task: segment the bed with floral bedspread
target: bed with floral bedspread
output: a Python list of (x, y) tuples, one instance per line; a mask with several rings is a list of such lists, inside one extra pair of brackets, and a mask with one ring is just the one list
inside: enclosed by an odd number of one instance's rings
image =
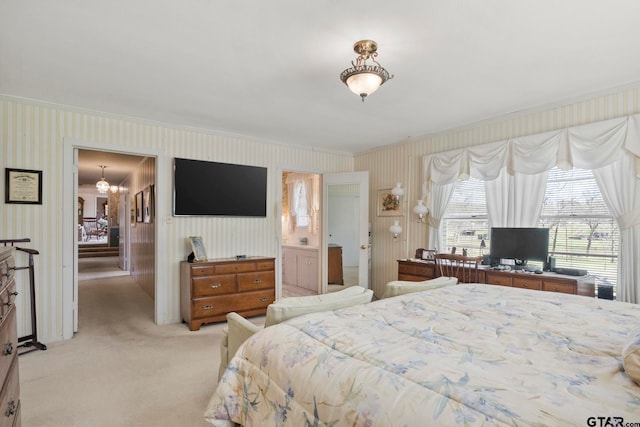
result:
[(205, 418), (215, 426), (313, 426), (544, 425), (550, 426), (587, 425), (602, 416), (636, 423), (640, 422), (640, 386), (627, 376), (621, 362), (621, 354), (631, 331), (640, 325), (640, 306), (579, 296), (471, 283), (390, 298), (344, 309), (302, 316), (264, 329), (245, 342), (231, 362), (207, 406)]

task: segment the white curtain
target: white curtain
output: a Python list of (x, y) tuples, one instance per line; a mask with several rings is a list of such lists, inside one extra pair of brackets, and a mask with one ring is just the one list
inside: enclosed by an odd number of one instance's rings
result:
[[(472, 147), (428, 155), (423, 158), (423, 184), (427, 191), (428, 202), (433, 219), (430, 223), (429, 243), (438, 241), (440, 222), (451, 193), (442, 192), (436, 185), (452, 185), (457, 179), (465, 179), (470, 176), (487, 181), (496, 180), (504, 169), (509, 176), (519, 177), (510, 182), (499, 181), (488, 185), (492, 187), (488, 209), (491, 209), (491, 224), (505, 223), (527, 224), (540, 214), (528, 210), (534, 200), (517, 200), (517, 191), (525, 186), (526, 179), (520, 179), (518, 174), (535, 175), (541, 174), (555, 166), (568, 169), (573, 167), (598, 171), (598, 182), (607, 201), (610, 211), (618, 217), (621, 233), (618, 278), (618, 291), (624, 301), (640, 302), (640, 281), (637, 264), (640, 241), (638, 221), (640, 202), (638, 198), (638, 179), (640, 175), (640, 114), (582, 125), (539, 134), (493, 142)], [(538, 178), (534, 178), (534, 189), (539, 186)], [(535, 190), (535, 199), (539, 198), (539, 190)], [(617, 164), (625, 164), (624, 169)]]
[(626, 153), (621, 160), (593, 171), (596, 180), (598, 184), (606, 204), (611, 212), (617, 219), (620, 235), (618, 266), (617, 299), (624, 302), (639, 303), (640, 299), (640, 185), (639, 180), (635, 179), (636, 173), (635, 160), (632, 155)]
[(442, 217), (446, 211), (455, 183), (448, 184), (432, 184), (431, 187), (430, 197), (428, 199), (427, 206), (429, 210), (429, 214), (428, 218), (429, 222), (429, 244), (428, 248), (437, 250), (439, 252), (445, 247), (440, 234), (440, 225)]
[(315, 235), (318, 231), (319, 223), (318, 217), (319, 209), (319, 176), (310, 174), (296, 173), (289, 173), (285, 180), (288, 190), (289, 214), (289, 231), (292, 232), (296, 229), (296, 214), (297, 201), (299, 197), (304, 197), (307, 208), (307, 214), (309, 217), (309, 223), (308, 230)]
[(516, 172), (513, 176), (507, 173), (503, 168), (498, 178), (485, 182), (485, 192), (489, 227), (537, 227), (542, 208), (546, 187), (548, 171), (532, 175), (528, 175)]

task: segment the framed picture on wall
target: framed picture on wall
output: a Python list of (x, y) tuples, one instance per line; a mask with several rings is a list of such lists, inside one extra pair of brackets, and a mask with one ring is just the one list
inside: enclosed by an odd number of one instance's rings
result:
[(5, 168), (5, 203), (24, 204), (42, 204), (42, 171), (36, 170)]
[(153, 223), (153, 210), (154, 212), (153, 206), (154, 202), (153, 191), (153, 185), (146, 187), (143, 191), (143, 213), (144, 223)]
[(392, 194), (391, 189), (383, 189), (377, 191), (377, 216), (403, 216), (401, 198)]
[(136, 201), (135, 205), (136, 215), (136, 222), (141, 223), (139, 222), (143, 222), (143, 192), (141, 191), (137, 193), (136, 194)]

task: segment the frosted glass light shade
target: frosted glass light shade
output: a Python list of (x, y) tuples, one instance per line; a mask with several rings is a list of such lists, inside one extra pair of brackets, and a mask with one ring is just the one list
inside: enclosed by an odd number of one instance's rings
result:
[(346, 80), (346, 84), (352, 92), (362, 97), (367, 96), (374, 92), (379, 88), (382, 83), (382, 79), (379, 75), (372, 73), (361, 73), (353, 75)]
[(403, 195), (404, 195), (404, 188), (403, 190), (402, 185), (399, 181), (394, 188), (392, 188), (391, 192), (394, 196), (399, 197)]
[(399, 220), (394, 220), (393, 226), (392, 224), (389, 229), (389, 230), (393, 235), (394, 238), (397, 238), (400, 233), (402, 232), (402, 228), (399, 223)]
[(417, 200), (417, 205), (413, 208), (413, 212), (418, 215), (418, 216), (421, 221), (428, 212), (428, 208), (424, 205), (422, 200)]

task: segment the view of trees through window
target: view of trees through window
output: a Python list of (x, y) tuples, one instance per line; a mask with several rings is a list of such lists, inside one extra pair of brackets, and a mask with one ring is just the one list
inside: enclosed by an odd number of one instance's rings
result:
[[(541, 216), (538, 226), (550, 229), (549, 242), (549, 255), (556, 257), (556, 266), (583, 269), (596, 276), (597, 283), (615, 285), (618, 261), (618, 250), (619, 234), (617, 224), (607, 208), (591, 171), (578, 169), (566, 170), (555, 168), (549, 172)], [(490, 254), (490, 231), (488, 222), (483, 181), (471, 178), (456, 183), (441, 228), (442, 238), (446, 245), (440, 252), (450, 252), (452, 247), (456, 247), (458, 254), (465, 248), (470, 256)]]

